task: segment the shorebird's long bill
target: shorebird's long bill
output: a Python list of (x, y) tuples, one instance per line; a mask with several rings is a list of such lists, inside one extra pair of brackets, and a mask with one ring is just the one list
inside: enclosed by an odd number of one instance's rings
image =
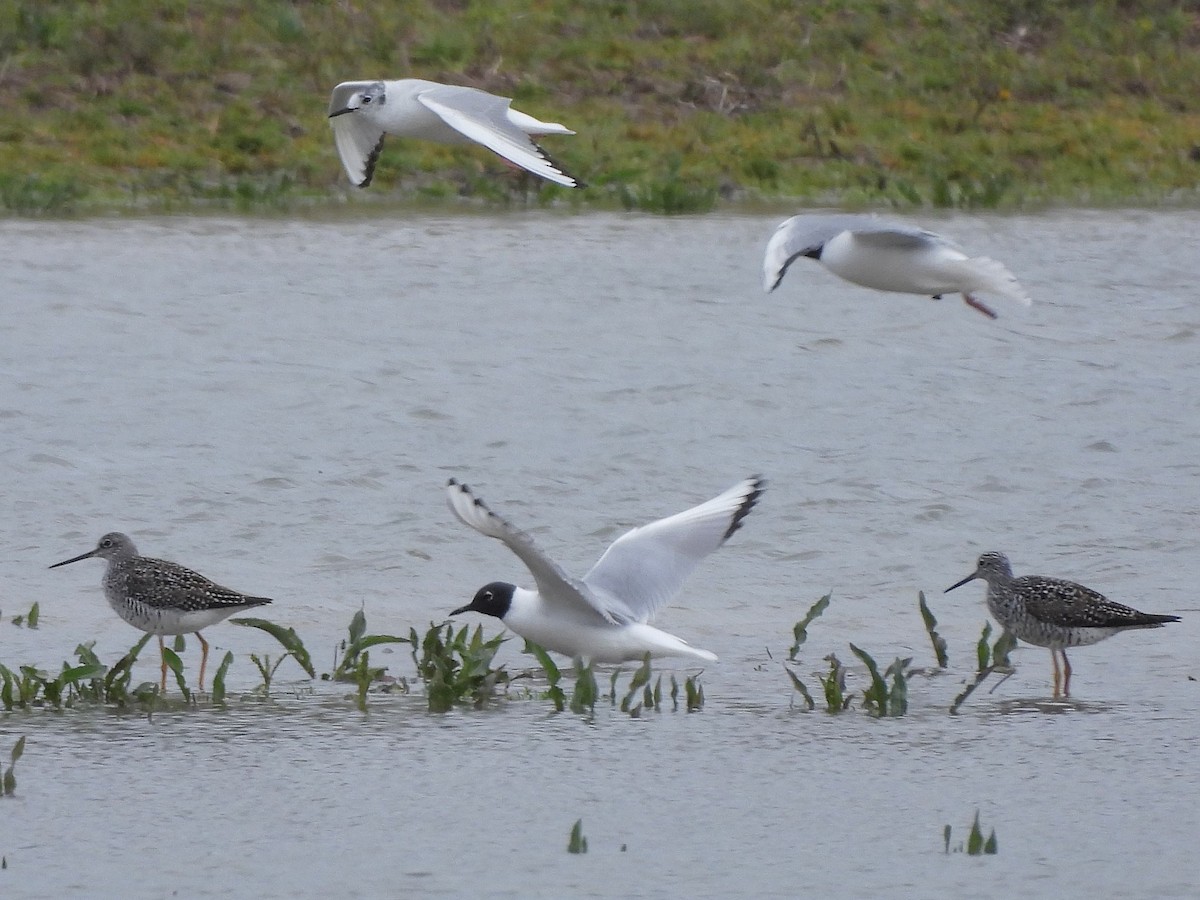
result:
[(54, 564), (48, 567), (50, 568), (54, 568), (77, 562), (95, 556), (98, 550), (93, 550), (72, 558)]
[(945, 590), (944, 593), (947, 593), (956, 589), (979, 577), (978, 573), (975, 572), (961, 580)]

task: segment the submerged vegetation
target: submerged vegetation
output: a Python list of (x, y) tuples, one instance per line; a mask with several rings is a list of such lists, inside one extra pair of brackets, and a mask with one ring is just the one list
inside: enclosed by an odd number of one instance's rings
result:
[(995, 855), (999, 850), (994, 828), (990, 833), (987, 839), (984, 839), (979, 820), (979, 813), (977, 809), (966, 843), (960, 842), (955, 848), (951, 847), (952, 828), (948, 823), (943, 828), (944, 850), (945, 854), (956, 853), (965, 853), (969, 855)]
[[(722, 199), (789, 198), (806, 203), (987, 207), (1049, 202), (1089, 203), (1194, 198), (1200, 159), (1200, 111), (1192, 88), (1200, 79), (1200, 16), (1176, 0), (1056, 4), (937, 0), (795, 4), (778, 0), (581, 3), (562, 0), (452, 4), (430, 0), (383, 4), (308, 3), (278, 0), (143, 3), (136, 0), (0, 0), (0, 208), (18, 214), (127, 207), (169, 209), (202, 203), (261, 210), (344, 198), (426, 200), (460, 197), (490, 203), (564, 201), (670, 212), (704, 211)], [(474, 86), (514, 98), (520, 109), (579, 131), (546, 143), (562, 165), (592, 185), (583, 192), (507, 175), (487, 151), (407, 141), (390, 141), (369, 192), (346, 185), (324, 114), (329, 91), (339, 80), (417, 77)]]
[(577, 854), (587, 853), (588, 849), (588, 844), (587, 839), (582, 833), (582, 819), (577, 819), (572, 827), (569, 838), (567, 849), (568, 853)]
[[(876, 717), (902, 717), (908, 712), (909, 679), (916, 670), (912, 669), (913, 657), (897, 658), (881, 673), (874, 657), (851, 642), (848, 647), (865, 668), (869, 684), (859, 694), (860, 709)], [(994, 643), (989, 643), (992, 630), (991, 624), (985, 622), (976, 650), (978, 665), (974, 678), (954, 700), (948, 712), (954, 716), (969, 696), (994, 672), (1009, 674), (1013, 672), (1008, 655), (1018, 642), (1006, 631)], [(828, 672), (815, 674), (821, 684), (827, 713), (841, 713), (851, 708), (856, 693), (846, 688), (847, 668), (831, 653), (824, 658), (828, 665)], [(929, 607), (923, 592), (918, 593), (918, 608), (937, 661), (937, 672), (948, 668), (948, 646), (936, 629), (937, 621)], [(826, 595), (811, 607), (805, 617), (793, 627), (795, 641), (789, 650), (788, 661), (797, 664), (799, 649), (807, 642), (809, 625), (829, 607), (831, 595)], [(806, 710), (817, 708), (812, 693), (794, 670), (785, 664), (784, 669), (796, 694), (800, 695)]]
[(20, 759), (24, 752), (26, 737), (22, 736), (15, 743), (9, 753), (10, 760), (9, 765), (4, 769), (0, 784), (0, 796), (12, 796), (15, 792), (16, 787), (15, 768), (16, 763)]
[[(485, 638), (482, 626), (457, 628), (450, 623), (432, 623), (422, 636), (414, 627), (407, 637), (368, 633), (365, 614), (360, 610), (352, 617), (347, 636), (335, 649), (333, 670), (317, 675), (310, 652), (294, 629), (258, 618), (231, 618), (233, 624), (258, 629), (276, 639), (283, 652), (278, 655), (252, 652), (248, 655), (261, 680), (247, 698), (270, 699), (278, 669), (291, 658), (309, 679), (354, 685), (356, 706), (366, 713), (369, 693), (411, 692), (407, 677), (388, 675), (387, 667), (372, 663), (369, 649), (387, 644), (407, 644), (431, 713), (443, 713), (464, 705), (480, 709), (500, 700), (514, 698), (508, 690), (515, 678), (534, 678), (533, 670), (512, 677), (503, 664), (493, 667), (494, 657), (507, 638), (504, 632)], [(163, 656), (176, 681), (179, 697), (161, 695), (157, 682), (132, 683), (133, 665), (152, 636), (146, 633), (110, 668), (97, 657), (91, 642), (76, 647), (77, 662), (64, 662), (57, 675), (28, 664), (12, 669), (0, 662), (0, 706), (4, 711), (73, 708), (91, 705), (147, 711), (227, 704), (227, 675), (236, 657), (228, 650), (217, 666), (208, 695), (193, 689), (187, 680), (182, 657), (186, 639), (178, 635)], [(516, 698), (549, 699), (558, 713), (567, 708), (590, 719), (601, 696), (593, 669), (576, 662), (574, 686), (569, 701), (560, 685), (562, 671), (544, 649), (526, 641), (526, 652), (535, 656), (548, 684), (546, 691), (529, 690)], [(662, 711), (664, 699), (663, 675), (654, 676), (648, 655), (630, 677), (628, 687), (619, 699), (618, 684), (624, 672), (619, 666), (611, 673), (607, 701), (635, 719), (645, 711)], [(688, 713), (703, 709), (704, 693), (698, 674), (684, 678), (681, 699)], [(681, 686), (672, 673), (666, 691), (673, 711), (680, 708)]]

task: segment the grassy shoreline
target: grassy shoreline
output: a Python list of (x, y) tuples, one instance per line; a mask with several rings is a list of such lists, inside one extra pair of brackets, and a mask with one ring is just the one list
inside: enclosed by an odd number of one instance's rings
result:
[[(241, 211), (397, 204), (639, 209), (662, 213), (703, 212), (721, 205), (823, 205), (1015, 209), (1059, 205), (1191, 205), (1200, 200), (1200, 13), (1187, 3), (1155, 1), (1078, 3), (843, 0), (839, 2), (692, 0), (428, 2), (377, 4), (256, 0), (245, 2), (0, 0), (0, 215), (235, 209)], [(324, 115), (329, 90), (340, 79), (407, 76), (473, 85), (515, 98), (517, 107), (579, 131), (545, 143), (557, 160), (591, 185), (579, 192), (512, 175), (486, 150), (389, 140), (372, 187), (362, 193), (346, 184)]]

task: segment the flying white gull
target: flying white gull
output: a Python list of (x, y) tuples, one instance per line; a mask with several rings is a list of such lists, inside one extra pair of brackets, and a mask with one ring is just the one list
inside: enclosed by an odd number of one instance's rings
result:
[(530, 139), (531, 135), (576, 133), (557, 123), (545, 123), (510, 107), (511, 100), (472, 88), (415, 79), (386, 81), (355, 81), (339, 83), (332, 92), (329, 113), (340, 158), (351, 182), (360, 187), (369, 186), (386, 134), (423, 139), (449, 144), (480, 143), (509, 162), (553, 182), (570, 187), (584, 186), (561, 169)]
[(929, 295), (939, 300), (942, 294), (960, 292), (967, 304), (993, 319), (997, 315), (975, 296), (975, 292), (995, 293), (1027, 306), (1032, 302), (1017, 280), (1001, 262), (985, 257), (969, 257), (950, 240), (936, 233), (869, 215), (835, 214), (805, 214), (791, 217), (779, 225), (768, 243), (763, 261), (765, 291), (770, 292), (778, 286), (791, 263), (799, 257), (814, 258), (835, 274), (852, 283), (884, 291)]
[(461, 521), (485, 535), (502, 541), (529, 568), (537, 589), (529, 590), (504, 582), (492, 582), (479, 589), (471, 603), (453, 611), (452, 615), (473, 611), (497, 617), (514, 632), (550, 650), (592, 662), (611, 663), (641, 659), (648, 652), (654, 656), (677, 656), (710, 661), (717, 657), (647, 623), (679, 593), (687, 576), (703, 558), (721, 546), (739, 527), (764, 491), (765, 480), (756, 476), (744, 480), (713, 499), (678, 514), (630, 530), (615, 541), (582, 579), (572, 578), (538, 549), (532, 538), (489, 510), (465, 485), (452, 478), (446, 487), (450, 508)]

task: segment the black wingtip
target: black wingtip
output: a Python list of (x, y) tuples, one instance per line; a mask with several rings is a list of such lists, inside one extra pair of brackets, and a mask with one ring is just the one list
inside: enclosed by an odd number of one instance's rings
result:
[(741, 504), (734, 514), (730, 523), (721, 541), (727, 541), (741, 526), (742, 522), (755, 506), (762, 495), (765, 491), (766, 481), (762, 475), (750, 475), (751, 488), (745, 495)]
[(367, 158), (365, 170), (365, 179), (357, 186), (361, 188), (367, 188), (372, 182), (377, 162), (380, 156), (386, 136), (386, 134), (380, 136), (379, 140)]
[(571, 187), (574, 189), (583, 189), (588, 187), (588, 185), (570, 173), (553, 158), (542, 146), (531, 140), (531, 143), (543, 159), (556, 169), (564, 176), (571, 179), (574, 183)]

